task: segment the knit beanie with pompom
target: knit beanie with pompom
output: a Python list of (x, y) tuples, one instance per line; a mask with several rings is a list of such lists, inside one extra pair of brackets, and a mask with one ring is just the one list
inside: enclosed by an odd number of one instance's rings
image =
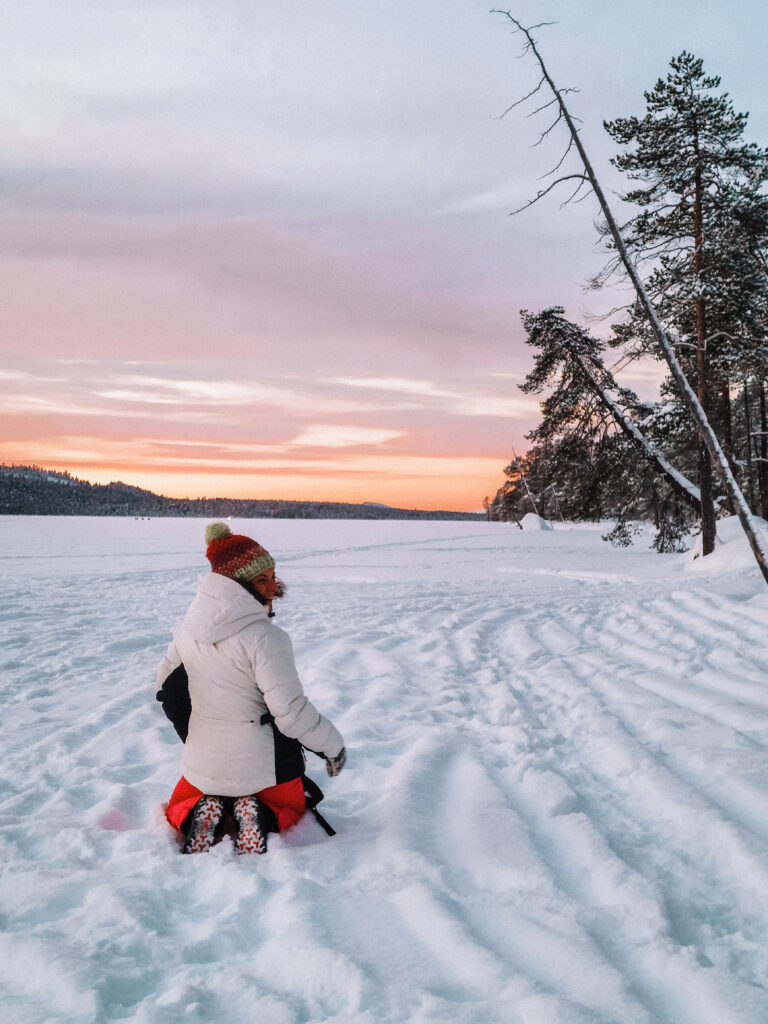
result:
[(207, 545), (206, 556), (211, 564), (213, 572), (236, 580), (251, 580), (266, 570), (275, 567), (275, 562), (271, 555), (257, 542), (243, 535), (234, 535), (224, 522), (216, 522), (206, 526), (205, 537)]

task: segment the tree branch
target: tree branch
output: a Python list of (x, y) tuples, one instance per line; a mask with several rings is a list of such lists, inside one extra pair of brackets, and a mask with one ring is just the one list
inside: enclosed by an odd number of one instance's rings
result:
[(585, 175), (571, 174), (559, 178), (552, 182), (546, 189), (539, 191), (536, 196), (521, 207), (511, 212), (510, 216), (516, 215), (526, 209), (533, 205), (545, 196), (559, 184), (565, 181), (579, 178), (583, 181), (588, 180)]

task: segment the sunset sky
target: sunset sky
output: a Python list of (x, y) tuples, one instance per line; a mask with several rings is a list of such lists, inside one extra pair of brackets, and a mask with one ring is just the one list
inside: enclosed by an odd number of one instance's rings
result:
[[(593, 225), (597, 209), (592, 199), (560, 209), (564, 192), (513, 218), (507, 214), (536, 192), (566, 143), (561, 136), (532, 149), (547, 120), (503, 111), (537, 82), (504, 18), (477, 0), (279, 0), (25, 0), (0, 11), (3, 88), (0, 92), (0, 375), (3, 415), (0, 462), (43, 464), (98, 483), (118, 479), (170, 495), (375, 501), (411, 507), (475, 509), (502, 484), (503, 468), (538, 418), (538, 401), (516, 388), (531, 366), (518, 311), (559, 304), (579, 323), (626, 301), (626, 293), (585, 293), (584, 282), (604, 263)], [(748, 138), (766, 144), (765, 53), (768, 21), (762, 1), (538, 1), (511, 8), (524, 22), (556, 21), (536, 32), (558, 82), (581, 89), (571, 100), (588, 148), (608, 186), (620, 187), (601, 120), (643, 111), (643, 95), (683, 48), (698, 54), (749, 117)], [(622, 378), (645, 393), (652, 388), (653, 369)]]

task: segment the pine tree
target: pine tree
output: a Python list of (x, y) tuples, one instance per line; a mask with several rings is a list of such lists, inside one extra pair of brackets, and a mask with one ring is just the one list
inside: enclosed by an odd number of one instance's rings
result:
[[(761, 249), (768, 235), (768, 200), (762, 191), (768, 178), (768, 152), (742, 139), (748, 115), (735, 112), (727, 94), (715, 95), (721, 79), (704, 74), (702, 61), (686, 52), (672, 60), (670, 74), (645, 95), (648, 110), (643, 118), (620, 118), (604, 125), (614, 141), (632, 148), (613, 159), (616, 166), (641, 184), (627, 193), (624, 199), (642, 208), (622, 229), (627, 246), (637, 261), (651, 264), (647, 287), (662, 320), (680, 340), (681, 361), (705, 411), (715, 426), (731, 467), (735, 467), (731, 398), (731, 385), (743, 378), (746, 364), (760, 362), (765, 340), (764, 304), (768, 285)], [(704, 554), (714, 548), (714, 502), (711, 462), (706, 446), (699, 437), (699, 483), (702, 494), (702, 526)], [(635, 316), (624, 333), (654, 350), (645, 325)]]
[(619, 386), (601, 358), (606, 345), (563, 317), (562, 307), (552, 307), (535, 314), (521, 313), (529, 344), (536, 350), (533, 367), (520, 389), (527, 393), (550, 392), (542, 403), (542, 422), (526, 436), (534, 443), (524, 460), (516, 459), (504, 470), (508, 478), (492, 505), (497, 518), (518, 517), (530, 508), (532, 491), (543, 515), (563, 515), (570, 519), (598, 519), (617, 516), (617, 526), (607, 538), (618, 544), (631, 541), (630, 518), (652, 518), (658, 530), (655, 546), (660, 550), (675, 549), (699, 505), (698, 489), (669, 462), (645, 427), (646, 420), (653, 426), (652, 409), (640, 402), (631, 390)]

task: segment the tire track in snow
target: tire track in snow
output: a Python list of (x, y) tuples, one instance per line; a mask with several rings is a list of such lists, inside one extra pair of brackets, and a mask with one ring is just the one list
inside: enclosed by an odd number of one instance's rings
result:
[[(648, 680), (659, 680), (669, 687), (669, 693), (676, 689), (681, 706), (721, 724), (733, 724), (720, 718), (713, 698), (720, 697), (731, 706), (724, 714), (733, 719), (734, 697), (743, 704), (753, 729), (768, 726), (768, 694), (759, 676), (752, 680), (738, 678), (740, 656), (733, 637), (730, 648), (721, 647), (725, 670), (715, 671), (709, 663), (711, 641), (706, 634), (693, 634), (696, 642), (688, 659), (679, 655), (679, 647), (670, 647), (648, 630), (649, 619), (643, 617), (642, 628), (647, 632), (641, 643), (637, 637), (640, 624), (628, 617), (631, 613), (624, 611), (608, 617), (604, 628), (595, 633), (595, 640), (610, 661), (614, 661), (630, 675)], [(685, 635), (689, 634), (688, 623), (679, 620), (675, 627)], [(674, 606), (665, 605), (668, 615), (674, 614)], [(706, 689), (701, 693), (700, 685)], [(729, 675), (726, 683), (725, 672)]]
[(708, 620), (718, 626), (726, 626), (726, 643), (734, 637), (742, 639), (746, 643), (755, 642), (765, 653), (765, 632), (768, 625), (768, 615), (764, 608), (750, 605), (748, 601), (741, 600), (737, 601), (728, 596), (699, 589), (695, 594), (687, 591), (674, 591), (671, 597), (677, 601), (679, 607), (688, 610), (694, 621)]
[[(679, 662), (674, 653), (684, 644), (693, 645), (700, 656), (697, 662), (705, 670), (710, 664), (733, 679), (741, 677), (745, 681), (744, 689), (748, 691), (751, 685), (752, 699), (764, 708), (768, 708), (768, 697), (764, 688), (766, 663), (764, 648), (765, 629), (760, 637), (757, 630), (728, 629), (720, 620), (715, 621), (707, 616), (701, 616), (689, 608), (687, 601), (680, 600), (678, 595), (678, 601), (664, 600), (657, 602), (656, 607), (663, 617), (669, 636), (661, 643), (660, 630), (652, 629), (646, 644), (660, 643), (665, 658)], [(610, 631), (616, 633), (616, 624), (613, 619), (607, 626)], [(634, 642), (641, 646), (643, 637), (635, 636)], [(647, 619), (642, 623), (646, 628), (655, 624)]]
[[(395, 905), (406, 927), (401, 940), (406, 950), (414, 940), (429, 955), (433, 972), (425, 978), (431, 990), (461, 1001), (495, 993), (498, 1005), (515, 1005), (523, 998), (555, 999), (570, 1008), (574, 1020), (620, 1020), (637, 1024), (650, 1024), (650, 1018), (626, 990), (624, 979), (608, 962), (577, 920), (577, 909), (553, 886), (548, 869), (528, 842), (525, 825), (509, 806), (505, 794), (493, 784), (471, 749), (438, 733), (423, 735), (404, 753), (384, 801), (383, 820), (397, 818), (397, 829), (380, 837)], [(561, 957), (566, 947), (577, 950), (585, 971), (577, 977)], [(413, 951), (412, 960), (423, 963), (424, 954)], [(491, 1012), (488, 1019), (507, 1019)]]
[[(611, 971), (629, 981), (631, 994), (654, 1020), (665, 1020), (664, 1007), (677, 1004), (677, 977), (666, 986), (654, 984), (636, 968), (637, 952), (663, 934), (665, 921), (655, 893), (642, 875), (629, 870), (627, 865), (610, 847), (597, 824), (582, 809), (578, 783), (573, 789), (565, 776), (547, 768), (554, 748), (560, 769), (569, 727), (562, 729), (559, 722), (552, 724), (550, 693), (537, 708), (518, 689), (518, 698), (530, 737), (529, 754), (508, 776), (506, 788), (507, 800), (521, 818), (536, 850), (562, 895), (581, 908), (593, 908), (586, 916), (587, 933)], [(568, 630), (547, 621), (547, 636), (552, 647), (571, 653), (577, 648)], [(528, 656), (538, 663), (550, 660), (545, 648), (538, 647), (529, 633)], [(688, 1016), (680, 1009), (681, 1015), (670, 1018), (670, 1022), (703, 1021), (704, 1017)], [(519, 621), (514, 634), (519, 638), (521, 627)], [(592, 884), (594, 875), (600, 880)], [(641, 920), (636, 920), (641, 909)]]
[[(558, 674), (568, 676), (569, 658), (577, 661), (591, 650), (594, 655), (598, 652), (594, 644), (585, 651), (582, 638), (561, 621), (554, 621), (547, 609), (540, 609), (529, 616), (532, 626), (527, 635), (524, 629), (521, 635), (519, 620), (515, 632), (516, 638), (522, 638), (522, 644), (517, 644), (517, 651), (524, 647), (528, 661), (558, 669)], [(563, 756), (562, 746), (564, 736), (574, 733), (574, 722), (578, 722), (578, 716), (574, 719), (573, 701), (561, 700), (559, 710), (557, 706), (557, 694), (548, 693), (542, 700), (541, 714), (532, 716), (531, 734), (534, 738), (531, 746), (535, 754), (541, 751), (542, 739), (545, 735), (557, 752), (557, 759), (561, 760)], [(459, 631), (465, 634), (469, 631), (475, 633), (468, 644), (466, 635), (461, 644), (454, 644), (462, 668), (467, 667), (470, 672), (477, 666), (479, 649), (484, 647), (486, 663), (493, 661), (494, 655), (488, 651), (494, 630), (476, 626), (476, 620), (471, 613), (466, 618), (475, 623)], [(638, 745), (645, 754), (645, 748), (627, 733), (611, 754), (627, 762), (627, 770), (631, 770), (635, 762), (633, 747)], [(606, 731), (606, 723), (601, 721), (601, 716), (606, 717), (609, 726), (613, 716), (607, 710), (598, 708), (593, 716), (592, 731), (599, 734)], [(690, 792), (691, 787), (681, 786), (682, 792), (678, 795), (685, 807), (695, 796)], [(584, 691), (584, 683), (571, 674), (570, 687), (576, 694)], [(515, 687), (519, 690), (519, 672), (512, 663), (507, 676), (515, 679)], [(553, 708), (559, 712), (555, 717), (561, 727), (556, 729), (547, 729), (547, 723), (551, 721)], [(535, 639), (534, 635), (540, 622), (545, 622), (546, 638)], [(487, 707), (476, 703), (474, 710), (475, 714), (487, 720)], [(582, 769), (575, 776), (577, 792), (584, 773)], [(638, 668), (630, 661), (623, 664), (624, 669), (631, 671)], [(660, 770), (654, 758), (649, 756), (650, 766), (655, 770)], [(488, 685), (481, 686), (484, 701), (488, 694)], [(658, 786), (661, 793), (666, 793), (666, 782)], [(705, 801), (705, 805), (711, 814), (712, 809), (710, 801)], [(718, 997), (711, 1006), (723, 1005)], [(686, 1016), (678, 1019), (697, 1019), (695, 1013), (690, 1018)], [(727, 885), (728, 879), (723, 877), (718, 880)], [(602, 778), (601, 782), (610, 782), (608, 778)], [(651, 808), (650, 818), (653, 823), (653, 812)], [(497, 759), (491, 759), (491, 764), (495, 764)], [(508, 642), (508, 634), (504, 639)]]
[[(617, 718), (612, 722), (613, 713), (598, 706), (592, 708), (587, 716), (584, 712), (584, 698), (589, 692), (590, 673), (594, 670), (594, 648), (579, 649), (579, 637), (563, 623), (532, 614), (516, 625), (516, 635), (525, 634), (522, 645), (527, 652), (527, 661), (538, 665), (538, 673), (529, 676), (526, 689), (535, 713), (534, 731), (540, 733), (543, 724), (558, 743), (556, 762), (582, 800), (588, 793), (590, 775), (599, 781), (598, 791), (604, 796), (617, 786), (613, 775), (636, 775), (640, 769), (660, 776), (652, 790), (653, 796), (663, 804), (669, 796), (670, 774), (675, 777), (674, 769), (660, 766), (622, 725), (617, 742), (609, 747), (602, 738), (616, 732)], [(693, 818), (703, 810), (695, 805), (698, 797), (708, 815), (707, 829), (694, 829), (694, 834), (709, 847), (709, 830), (714, 828), (716, 837), (725, 842), (747, 871), (756, 871), (762, 883), (764, 871), (729, 825), (722, 823), (721, 814), (712, 814), (712, 804), (701, 791), (678, 778), (676, 798), (680, 807), (686, 808), (693, 802), (695, 810)], [(702, 886), (711, 885), (713, 868), (719, 885), (729, 889), (732, 869), (725, 858), (718, 863), (704, 865)], [(596, 800), (591, 812), (592, 822), (610, 838), (618, 829), (607, 827)], [(638, 809), (644, 829), (656, 825), (654, 807), (640, 805)], [(619, 787), (614, 811), (622, 807), (637, 784), (634, 778), (631, 786)], [(765, 938), (765, 912), (757, 914), (753, 934), (754, 938)], [(631, 672), (632, 663), (625, 660), (605, 666), (612, 672)], [(695, 864), (697, 851), (682, 844), (681, 854)], [(584, 668), (579, 679), (573, 676), (572, 669), (582, 663)], [(564, 749), (561, 737), (570, 738), (570, 744)], [(521, 671), (517, 669), (516, 686), (520, 683)], [(638, 749), (647, 755), (638, 761)], [(703, 891), (702, 900), (705, 906), (708, 893)], [(757, 969), (754, 978), (762, 977)]]
[[(526, 825), (516, 827), (513, 837), (493, 854), (482, 858), (481, 851), (493, 846), (492, 837), (498, 833), (501, 807), (509, 818), (516, 820), (502, 791), (494, 809), (482, 815), (473, 814), (473, 802), (480, 800), (485, 808), (491, 786), (481, 762), (488, 760), (488, 749), (478, 748), (477, 757), (463, 757), (463, 767), (455, 769), (456, 749), (465, 748), (478, 719), (466, 687), (485, 701), (487, 721), (489, 693), (493, 705), (491, 718), (504, 735), (504, 748), (494, 759), (496, 768), (506, 769), (517, 742), (517, 757), (526, 756), (526, 736), (513, 737), (514, 728), (503, 724), (518, 705), (503, 679), (492, 687), (494, 672), (504, 672), (504, 659), (487, 655), (484, 670), (478, 676), (476, 656), (481, 648), (488, 648), (487, 638), (509, 621), (508, 609), (484, 616), (459, 630), (462, 639), (456, 639), (461, 618), (450, 614), (428, 640), (422, 639), (421, 621), (412, 624), (415, 646), (438, 652), (434, 682), (446, 674), (448, 686), (463, 685), (464, 701), (451, 711), (453, 729), (449, 740), (445, 735), (446, 721), (439, 720), (441, 741), (433, 758), (427, 757), (418, 745), (413, 770), (403, 772), (410, 755), (404, 752), (397, 767), (403, 782), (392, 799), (392, 814), (397, 806), (408, 810), (400, 825), (411, 867), (423, 866), (425, 851), (429, 851), (429, 883), (435, 886), (434, 868), (440, 866), (442, 880), (447, 868), (453, 881), (447, 893), (467, 905), (466, 894), (509, 891), (513, 904), (505, 903), (508, 916), (515, 913), (514, 901), (530, 887), (532, 877), (547, 890), (547, 905), (560, 907), (563, 897), (545, 864), (536, 871), (509, 868), (509, 859), (521, 856)], [(611, 952), (599, 948), (581, 926), (574, 927), (575, 910), (564, 924), (560, 908), (556, 913), (549, 911), (548, 925), (522, 920), (517, 941), (507, 928), (497, 925), (491, 943), (500, 942), (503, 950), (495, 951), (513, 965), (517, 963), (546, 990), (570, 1001), (577, 995), (593, 1010), (603, 1000), (600, 1010), (629, 1021), (646, 1021), (646, 1011), (625, 989), (622, 975), (611, 963)], [(602, 975), (606, 983), (600, 988), (584, 985), (579, 989), (567, 970), (558, 972), (555, 953), (562, 952), (563, 930), (594, 966), (591, 976)], [(474, 768), (486, 782), (468, 791), (460, 783)], [(426, 707), (419, 713), (419, 735), (426, 724), (440, 718)], [(486, 920), (493, 911), (486, 906), (485, 913), (473, 913), (473, 936), (478, 936), (478, 921)], [(440, 685), (425, 694), (427, 704), (442, 693)], [(490, 863), (506, 865), (499, 878), (494, 879)], [(408, 823), (411, 809), (416, 815), (415, 833), (409, 836)], [(533, 948), (527, 937), (533, 932), (539, 937)], [(434, 926), (439, 933), (439, 915), (435, 915)], [(463, 918), (456, 927), (466, 928)], [(435, 633), (443, 638), (435, 645)]]
[[(401, 942), (406, 951), (414, 941), (422, 950), (405, 959), (422, 963), (426, 953), (433, 962), (433, 972), (426, 980), (430, 992), (460, 999), (477, 998), (480, 988), (496, 982), (500, 963), (519, 983), (526, 978), (527, 997), (557, 999), (577, 1019), (619, 1019), (645, 1024), (651, 1018), (627, 991), (623, 978), (577, 921), (575, 903), (563, 918), (562, 893), (552, 884), (548, 868), (532, 853), (533, 871), (524, 854), (525, 830), (481, 764), (488, 752), (468, 753), (474, 714), (469, 689), (488, 698), (496, 669), (503, 670), (503, 658), (481, 676), (452, 650), (463, 616), (442, 611), (435, 622), (435, 607), (429, 604), (420, 612), (407, 605), (395, 631), (381, 632), (379, 610), (355, 626), (311, 647), (322, 652), (311, 669), (318, 676), (340, 674), (360, 687), (367, 666), (368, 682), (362, 687), (360, 704), (346, 715), (364, 729), (364, 743), (374, 745), (370, 758), (378, 766), (362, 800), (354, 802), (355, 813), (362, 813), (374, 792), (386, 794), (380, 812), (379, 842), (397, 909), (405, 924)], [(517, 704), (502, 681), (492, 689), (493, 718), (504, 731), (508, 750), (497, 758), (497, 767), (506, 768), (513, 731), (504, 723)], [(558, 967), (566, 944), (572, 943), (589, 969), (590, 982), (579, 983), (568, 966)], [(515, 906), (522, 892), (538, 902), (538, 889), (545, 891), (546, 914), (521, 915)], [(509, 621), (507, 608), (482, 618), (479, 644)], [(472, 986), (462, 956), (438, 936), (452, 936), (459, 948), (476, 950), (468, 959), (481, 974)], [(371, 724), (388, 708), (387, 735), (381, 736)], [(410, 893), (423, 911), (415, 916), (405, 912), (412, 903)], [(481, 799), (484, 813), (474, 813), (473, 802)], [(498, 795), (494, 805), (488, 809), (489, 791)], [(476, 781), (468, 790), (461, 782), (468, 777)], [(517, 928), (509, 927), (510, 917), (517, 915)], [(603, 985), (591, 984), (601, 976)]]

